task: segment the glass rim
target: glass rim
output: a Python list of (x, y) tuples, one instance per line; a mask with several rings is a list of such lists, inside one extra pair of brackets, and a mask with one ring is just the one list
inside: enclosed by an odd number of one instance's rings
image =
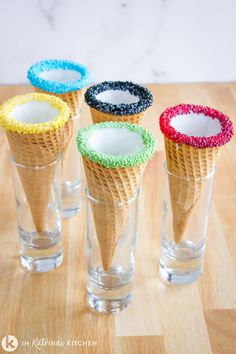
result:
[(102, 201), (100, 201), (90, 195), (89, 192), (88, 186), (85, 187), (85, 192), (87, 199), (97, 204), (110, 205), (114, 205), (114, 204), (119, 207), (121, 207), (125, 205), (130, 204), (138, 199), (138, 198), (140, 194), (140, 190), (141, 188), (139, 187), (135, 195), (128, 200), (124, 202), (120, 202), (118, 201), (114, 203), (111, 201), (106, 202)]
[(61, 153), (59, 153), (57, 159), (47, 164), (41, 165), (29, 165), (17, 163), (14, 158), (12, 154), (11, 153), (9, 158), (12, 164), (17, 167), (24, 169), (28, 169), (41, 170), (46, 169), (48, 167), (55, 165), (59, 162), (61, 161)]
[(167, 166), (167, 162), (165, 160), (164, 165), (164, 170), (166, 174), (174, 177), (180, 179), (187, 181), (191, 180), (193, 181), (206, 180), (212, 178), (215, 174), (216, 168), (214, 167), (212, 172), (207, 175), (203, 177), (196, 177), (186, 176), (188, 177), (178, 175), (168, 170)]

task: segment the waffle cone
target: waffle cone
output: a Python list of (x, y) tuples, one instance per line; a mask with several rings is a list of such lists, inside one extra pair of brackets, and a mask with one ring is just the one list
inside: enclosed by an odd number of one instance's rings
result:
[[(195, 148), (189, 145), (183, 144), (178, 144), (164, 136), (168, 172), (173, 173), (168, 176), (170, 195), (173, 217), (173, 229), (175, 242), (179, 243), (183, 237), (184, 232), (190, 216), (197, 202), (200, 197), (204, 187), (204, 180), (202, 179), (213, 172), (222, 147), (204, 148)], [(176, 178), (174, 175), (185, 178)], [(188, 177), (188, 180), (184, 179)]]
[[(95, 199), (99, 201), (99, 203), (92, 203), (92, 209), (95, 227), (100, 248), (101, 258), (104, 270), (109, 272), (118, 241), (124, 229), (127, 222), (128, 212), (128, 201), (137, 193), (141, 177), (145, 167), (145, 164), (133, 167), (112, 169), (113, 168), (107, 168), (100, 164), (95, 163), (83, 157), (84, 166), (90, 195)], [(122, 203), (122, 207), (118, 207), (118, 203)]]
[(29, 166), (29, 168), (23, 168), (19, 167), (18, 171), (31, 211), (32, 216), (36, 229), (39, 233), (43, 233), (45, 230), (45, 219), (47, 207), (50, 200), (52, 182), (55, 175), (55, 164), (50, 165), (45, 168), (39, 169), (30, 168), (31, 167), (49, 164), (58, 159), (58, 154), (63, 151), (65, 143), (64, 136), (64, 127), (51, 131), (38, 134), (23, 134), (10, 131), (6, 131), (7, 136), (12, 154), (16, 163), (19, 164)]
[(116, 121), (127, 122), (138, 125), (142, 125), (143, 118), (144, 116), (144, 112), (138, 113), (138, 114), (119, 116), (110, 114), (102, 112), (90, 107), (90, 111), (93, 123), (99, 123), (109, 121)]

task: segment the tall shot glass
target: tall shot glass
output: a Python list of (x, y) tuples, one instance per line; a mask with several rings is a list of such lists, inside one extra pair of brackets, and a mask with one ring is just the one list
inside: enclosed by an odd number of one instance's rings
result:
[(69, 218), (75, 215), (80, 212), (81, 206), (81, 186), (82, 182), (81, 173), (81, 157), (78, 151), (76, 144), (76, 137), (80, 124), (80, 114), (70, 118), (73, 122), (73, 132), (72, 137), (65, 155), (62, 168), (62, 214), (63, 218)]
[[(165, 163), (164, 174), (164, 183), (162, 213), (161, 243), (160, 256), (160, 278), (166, 282), (176, 284), (185, 284), (193, 282), (203, 273), (204, 257), (207, 240), (208, 221), (212, 195), (213, 180), (215, 172), (201, 178), (183, 177), (174, 174), (167, 170)], [(177, 233), (182, 235), (180, 239), (176, 237)], [(180, 231), (180, 227), (182, 232), (176, 233), (176, 230)]]
[[(127, 307), (131, 300), (133, 284), (135, 260), (135, 247), (137, 235), (137, 223), (138, 203), (139, 193), (125, 203), (118, 203), (101, 202), (91, 197), (86, 188), (87, 206), (87, 250), (88, 272), (87, 297), (90, 307), (95, 310), (102, 313), (117, 313)], [(93, 211), (109, 214), (109, 210), (117, 215), (117, 219), (124, 211), (127, 217), (116, 245), (112, 257), (112, 263), (108, 270), (104, 270), (103, 265), (102, 254), (106, 256), (109, 245), (105, 245), (98, 239), (93, 216)], [(111, 240), (113, 235), (111, 233)]]
[[(29, 166), (16, 163), (11, 156), (11, 161), (13, 169), (13, 176), (17, 214), (17, 221), (19, 234), (20, 250), (20, 258), (22, 266), (28, 271), (39, 272), (47, 272), (59, 266), (63, 260), (63, 249), (61, 219), (61, 157), (51, 163), (38, 166)], [(47, 190), (44, 196), (41, 195)], [(34, 183), (37, 179), (37, 184)], [(49, 185), (46, 184), (48, 180)]]

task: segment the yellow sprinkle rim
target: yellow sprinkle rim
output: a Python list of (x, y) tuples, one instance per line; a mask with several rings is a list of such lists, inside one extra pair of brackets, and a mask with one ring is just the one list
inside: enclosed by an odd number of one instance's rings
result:
[[(5, 130), (20, 133), (26, 134), (30, 134), (34, 133), (37, 134), (45, 132), (52, 131), (62, 127), (68, 120), (70, 115), (70, 109), (68, 105), (58, 97), (41, 93), (30, 93), (27, 94), (15, 96), (11, 98), (4, 102), (0, 108), (0, 124)], [(26, 103), (32, 101), (47, 102), (60, 112), (57, 117), (51, 121), (49, 121), (42, 123), (30, 123), (26, 124), (18, 121), (12, 117), (11, 112), (19, 105)]]

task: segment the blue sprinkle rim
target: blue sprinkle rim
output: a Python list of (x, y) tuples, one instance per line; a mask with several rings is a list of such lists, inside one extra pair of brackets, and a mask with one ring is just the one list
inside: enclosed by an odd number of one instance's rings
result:
[[(93, 86), (88, 89), (85, 94), (85, 100), (88, 105), (93, 108), (104, 113), (106, 113), (118, 116), (128, 115), (132, 115), (140, 113), (144, 111), (152, 105), (153, 101), (153, 96), (150, 90), (140, 85), (127, 81), (106, 81), (99, 84)], [(118, 90), (127, 91), (131, 94), (139, 97), (139, 101), (135, 103), (127, 104), (112, 104), (100, 101), (96, 97), (98, 94), (108, 90)]]
[[(27, 77), (32, 85), (44, 91), (57, 94), (61, 94), (78, 90), (80, 90), (91, 83), (91, 73), (89, 69), (85, 66), (81, 64), (68, 60), (52, 59), (44, 60), (37, 63), (31, 66), (27, 73)], [(49, 71), (55, 69), (70, 70), (78, 72), (81, 74), (81, 79), (79, 80), (68, 82), (62, 82), (64, 81), (59, 82), (46, 80), (39, 77), (39, 74), (44, 71)]]

